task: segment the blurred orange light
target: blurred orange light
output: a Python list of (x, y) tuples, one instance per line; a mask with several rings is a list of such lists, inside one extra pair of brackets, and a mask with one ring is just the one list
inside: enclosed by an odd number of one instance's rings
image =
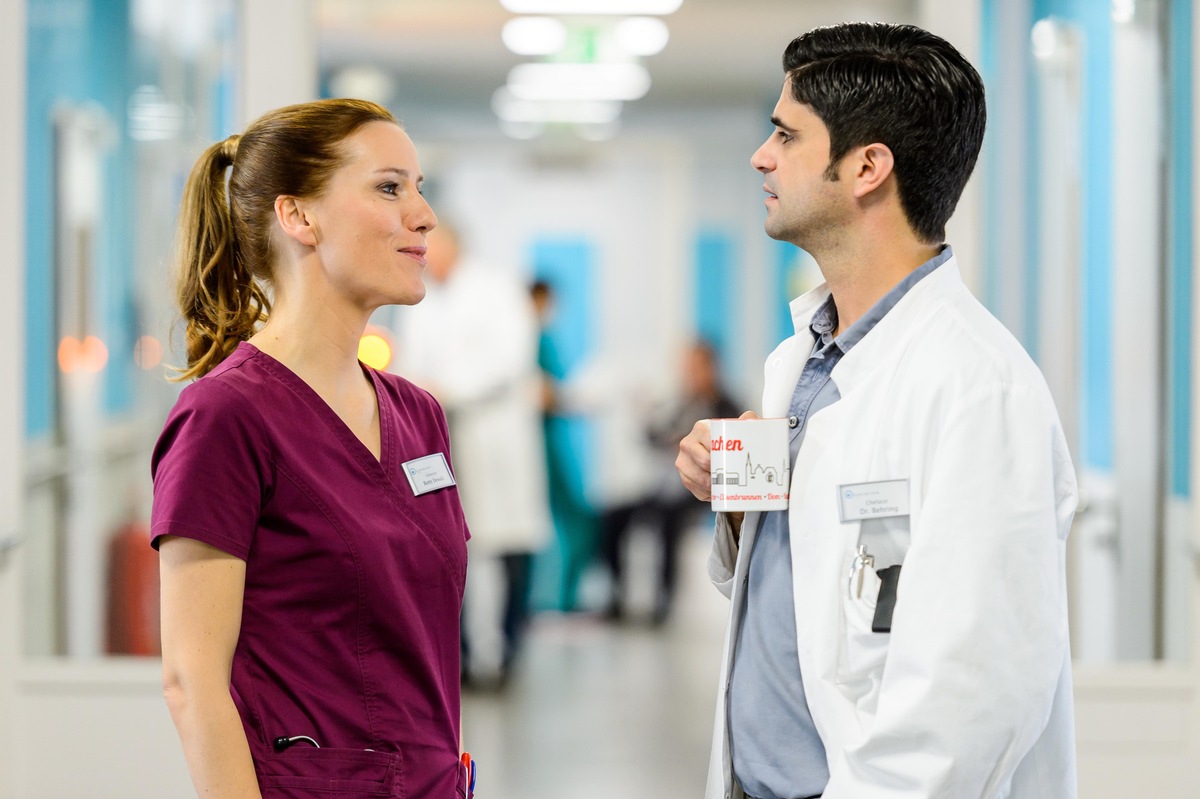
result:
[(99, 373), (106, 365), (108, 354), (107, 348), (98, 337), (89, 335), (81, 341), (73, 336), (64, 337), (60, 343), (58, 350), (58, 358), (59, 368), (65, 373), (83, 372), (88, 373)]
[(78, 367), (78, 360), (79, 356), (80, 342), (73, 337), (68, 336), (63, 338), (60, 342), (57, 355), (59, 368), (64, 373), (73, 373)]
[(392, 358), (392, 346), (383, 332), (376, 329), (369, 328), (367, 332), (361, 337), (358, 352), (358, 357), (360, 361), (374, 369), (381, 370), (386, 369)]
[(134, 359), (138, 366), (145, 370), (153, 369), (162, 363), (163, 355), (163, 346), (154, 336), (144, 335), (137, 340), (134, 349)]

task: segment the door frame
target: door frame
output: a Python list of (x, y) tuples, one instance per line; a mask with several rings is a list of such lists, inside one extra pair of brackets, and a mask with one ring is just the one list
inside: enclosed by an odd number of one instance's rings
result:
[(0, 365), (8, 379), (0, 381), (0, 721), (0, 796), (15, 796), (16, 750), (22, 720), (17, 704), (18, 659), (20, 648), (20, 591), (21, 555), (19, 541), (22, 492), (23, 391), (24, 333), (24, 171), (23, 167), (26, 75), (27, 0), (7, 0), (0, 30), (0, 173), (10, 178), (0, 182), (0, 220), (4, 220), (4, 235), (0, 236), (0, 331)]

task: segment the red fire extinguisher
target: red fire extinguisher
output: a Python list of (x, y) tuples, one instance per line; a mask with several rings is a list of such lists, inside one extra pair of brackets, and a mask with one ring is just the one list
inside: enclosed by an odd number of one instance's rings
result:
[(158, 554), (150, 547), (148, 525), (140, 521), (131, 521), (117, 529), (110, 540), (108, 556), (108, 586), (106, 651), (110, 654), (140, 655), (153, 656), (161, 654), (159, 599), (159, 571)]

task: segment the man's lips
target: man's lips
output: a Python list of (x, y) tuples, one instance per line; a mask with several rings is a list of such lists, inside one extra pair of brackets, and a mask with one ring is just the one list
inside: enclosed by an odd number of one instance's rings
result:
[(427, 247), (407, 247), (399, 250), (400, 253), (407, 255), (420, 263), (424, 266), (426, 263), (426, 259)]

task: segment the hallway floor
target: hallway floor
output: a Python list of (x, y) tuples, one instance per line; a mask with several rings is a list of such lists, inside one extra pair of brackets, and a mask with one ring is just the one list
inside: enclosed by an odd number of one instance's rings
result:
[[(711, 534), (698, 533), (681, 543), (679, 588), (671, 617), (662, 627), (651, 627), (638, 611), (637, 590), (630, 590), (631, 619), (616, 625), (592, 614), (540, 614), (535, 618), (513, 677), (503, 691), (464, 691), (464, 730), (466, 746), (478, 760), (477, 796), (481, 799), (607, 799), (638, 796), (678, 799), (703, 796), (709, 751), (717, 680), (728, 603), (706, 579), (705, 568)], [(630, 584), (650, 586), (647, 568), (635, 568)], [(646, 552), (634, 542), (633, 553)]]

